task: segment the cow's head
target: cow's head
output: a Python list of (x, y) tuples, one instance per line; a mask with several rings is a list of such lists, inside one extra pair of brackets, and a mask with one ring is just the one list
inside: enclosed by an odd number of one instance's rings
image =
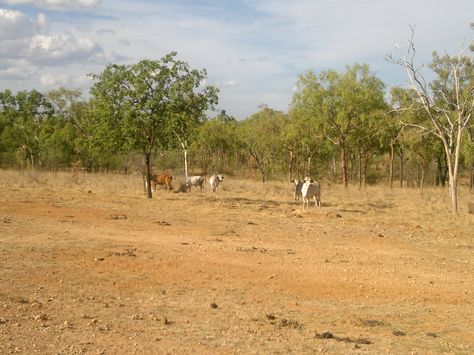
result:
[(220, 181), (223, 181), (224, 180), (224, 176), (222, 174), (218, 174), (220, 175), (217, 175), (217, 179)]

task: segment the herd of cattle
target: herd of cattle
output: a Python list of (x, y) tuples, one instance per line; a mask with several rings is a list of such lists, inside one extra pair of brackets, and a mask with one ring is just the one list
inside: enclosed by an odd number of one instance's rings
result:
[[(307, 177), (303, 180), (296, 179), (291, 181), (293, 187), (294, 199), (298, 201), (302, 198), (303, 204), (303, 208), (309, 208), (309, 203), (312, 198), (316, 206), (321, 207), (321, 187), (319, 183)], [(170, 173), (166, 172), (160, 174), (153, 174), (151, 177), (151, 188), (156, 191), (157, 185), (164, 185), (169, 193), (173, 188), (172, 182), (173, 177)], [(202, 192), (205, 179), (204, 176), (197, 175), (199, 176), (191, 176), (186, 178), (184, 182), (180, 183), (180, 187), (174, 192), (190, 192), (192, 187), (199, 187)], [(211, 175), (209, 182), (212, 192), (216, 192), (220, 183), (224, 180), (224, 176), (221, 174)]]
[[(165, 172), (159, 175), (157, 174), (152, 174), (151, 179), (151, 185), (152, 189), (156, 191), (157, 185), (164, 185), (169, 193), (173, 188), (172, 183), (173, 177), (169, 172)], [(202, 176), (191, 176), (187, 177), (185, 181), (181, 183), (179, 189), (174, 192), (186, 192), (191, 191), (191, 187), (199, 187), (202, 191), (205, 178)], [(217, 192), (218, 187), (220, 182), (224, 181), (224, 176), (220, 174), (216, 175), (212, 175), (209, 180), (210, 185), (213, 192)]]

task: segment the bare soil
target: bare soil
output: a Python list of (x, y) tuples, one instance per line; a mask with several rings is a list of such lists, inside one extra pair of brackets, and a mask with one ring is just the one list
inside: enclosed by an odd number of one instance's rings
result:
[(474, 196), (461, 188), (460, 216), (450, 214), (448, 197), (443, 189), (389, 189), (382, 187), (352, 188), (348, 190), (326, 183), (322, 184), (322, 208), (304, 211), (301, 202), (294, 201), (289, 183), (263, 183), (227, 177), (214, 195), (207, 184), (205, 190), (194, 189), (189, 193), (169, 193), (160, 189), (148, 200), (143, 192), (141, 177), (132, 175), (87, 175), (24, 173), (0, 170), (0, 353), (45, 354), (103, 353), (108, 354), (262, 353), (269, 354), (357, 353), (380, 354), (474, 354), (474, 215), (467, 213), (467, 201)]

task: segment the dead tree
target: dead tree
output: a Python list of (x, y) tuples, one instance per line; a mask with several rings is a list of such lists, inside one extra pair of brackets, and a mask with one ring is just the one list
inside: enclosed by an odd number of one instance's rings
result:
[(473, 73), (473, 64), (470, 58), (463, 56), (463, 50), (456, 56), (446, 55), (440, 59), (434, 52), (434, 60), (430, 67), (438, 75), (438, 79), (429, 84), (427, 84), (419, 66), (415, 65), (414, 60), (416, 52), (414, 41), (414, 28), (408, 44), (408, 49), (404, 54), (398, 45), (399, 57), (395, 58), (390, 54), (387, 56), (389, 61), (401, 66), (406, 70), (410, 87), (415, 90), (421, 106), (430, 118), (427, 123), (418, 123), (402, 122), (402, 124), (432, 133), (441, 140), (446, 154), (446, 159), (448, 167), (449, 191), (451, 199), (451, 208), (453, 213), (458, 213), (458, 178), (460, 166), (460, 159), (462, 144), (462, 137), (472, 121), (472, 116), (474, 109), (474, 88), (469, 79)]

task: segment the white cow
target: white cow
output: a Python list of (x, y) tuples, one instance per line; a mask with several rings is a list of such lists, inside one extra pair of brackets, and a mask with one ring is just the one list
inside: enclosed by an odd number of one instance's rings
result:
[(321, 207), (321, 203), (320, 199), (321, 195), (321, 189), (320, 185), (316, 182), (314, 182), (308, 177), (306, 177), (303, 185), (301, 189), (301, 193), (303, 198), (303, 208), (307, 207), (309, 210), (309, 200), (313, 198), (315, 202), (315, 206)]
[(301, 192), (304, 181), (298, 180), (300, 179), (296, 179), (291, 181), (293, 185), (294, 199), (297, 200), (302, 196)]
[(218, 175), (212, 175), (209, 180), (209, 182), (211, 186), (212, 192), (216, 192), (218, 187), (219, 183), (223, 181), (224, 177), (224, 176), (220, 174)]
[(191, 191), (191, 187), (193, 186), (196, 187), (200, 187), (201, 192), (203, 188), (204, 179), (205, 180), (203, 176), (191, 176), (186, 178), (186, 183), (185, 181), (186, 187), (186, 191)]

